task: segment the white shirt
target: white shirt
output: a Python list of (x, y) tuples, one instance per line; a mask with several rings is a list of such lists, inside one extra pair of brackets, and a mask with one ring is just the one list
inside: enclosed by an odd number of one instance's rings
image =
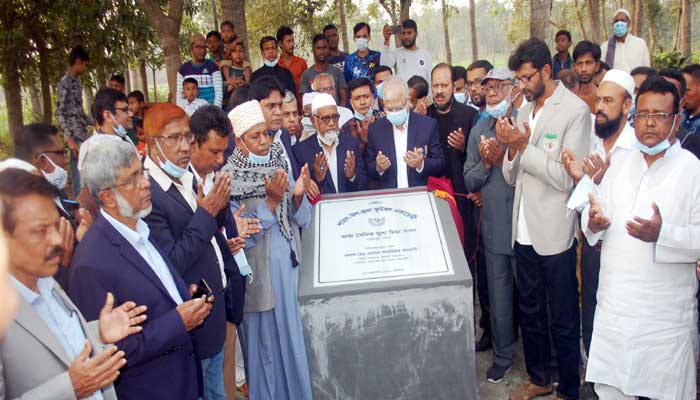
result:
[[(594, 233), (588, 229), (588, 206), (582, 214), (582, 228), (591, 246), (603, 238), (595, 320), (586, 377), (588, 381), (614, 386), (626, 394), (659, 399), (692, 399), (696, 393), (696, 368), (698, 343), (696, 294), (698, 283), (695, 273), (695, 263), (700, 257), (700, 162), (677, 142), (649, 167), (640, 151), (619, 152), (600, 185), (597, 199), (605, 216), (612, 220), (608, 230)], [(651, 204), (656, 202), (662, 218), (660, 233), (655, 243), (644, 242), (629, 235), (624, 225), (636, 216), (649, 219), (653, 212)]]
[(209, 104), (205, 99), (201, 98), (196, 98), (191, 102), (184, 98), (182, 98), (177, 101), (177, 105), (184, 110), (190, 118), (194, 112), (201, 107)]
[(331, 152), (328, 152), (324, 144), (321, 140), (319, 134), (317, 136), (318, 143), (327, 159), (328, 163), (327, 163), (334, 187), (336, 188), (336, 192), (338, 192), (338, 179), (337, 156), (337, 149), (339, 142), (339, 138), (333, 143)]
[(395, 149), (396, 159), (397, 181), (397, 188), (409, 188), (407, 166), (404, 160), (404, 156), (407, 151), (407, 144), (408, 126), (410, 118), (409, 116), (404, 124), (402, 129), (392, 125), (393, 131)]
[[(584, 174), (583, 178), (578, 182), (567, 203), (567, 207), (571, 210), (577, 209), (580, 213), (587, 206), (589, 201), (588, 197), (588, 193), (595, 193), (597, 189), (597, 185), (588, 175)], [(627, 122), (624, 128), (611, 148), (609, 152), (611, 158), (622, 152), (634, 149), (634, 141), (636, 140), (634, 128)], [(603, 140), (592, 131), (589, 154), (598, 154), (605, 160), (607, 156)]]
[(414, 50), (408, 50), (402, 47), (392, 49), (390, 46), (382, 46), (380, 64), (395, 68), (395, 73), (402, 78), (406, 83), (412, 76), (417, 75), (423, 77), (428, 83), (428, 87), (431, 88), (431, 73), (433, 66), (432, 58), (429, 52), (421, 48)]
[[(170, 185), (174, 185), (186, 201), (194, 213), (197, 209), (197, 196), (194, 190), (194, 175), (188, 171), (179, 179), (181, 183), (179, 184), (174, 181), (163, 171), (155, 163), (148, 155), (144, 163), (144, 168), (148, 169), (152, 178), (156, 181), (163, 191), (168, 192)], [(218, 265), (220, 270), (223, 287), (226, 287), (226, 278), (224, 270), (224, 264), (221, 252), (215, 237), (213, 234), (210, 242), (215, 252)]]
[(280, 129), (275, 133), (274, 137), (274, 141), (279, 143), (281, 145), (283, 152), (283, 156), (285, 159), (287, 166), (287, 174), (292, 180), (293, 181), (294, 180), (293, 175), (293, 171), (291, 161), (283, 142), (281, 140), (282, 130)]
[[(628, 33), (624, 42), (616, 41), (614, 62), (612, 68), (623, 70), (628, 73), (635, 68), (641, 66), (650, 66), (650, 56), (647, 44), (643, 39)], [(605, 61), (608, 48), (608, 42), (606, 41), (600, 45), (602, 52), (601, 57), (601, 61)]]
[(178, 290), (173, 277), (166, 263), (161, 255), (155, 247), (149, 240), (150, 231), (147, 225), (143, 220), (139, 219), (136, 226), (136, 232), (112, 217), (107, 213), (101, 210), (102, 215), (129, 243), (143, 258), (159, 279), (172, 299), (179, 305), (183, 300)]

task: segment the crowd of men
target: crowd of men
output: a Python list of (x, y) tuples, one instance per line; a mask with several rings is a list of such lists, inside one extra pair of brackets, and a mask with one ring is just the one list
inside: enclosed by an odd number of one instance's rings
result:
[[(57, 88), (56, 126), (40, 123), (26, 125), (16, 137), (15, 158), (0, 162), (0, 214), (10, 257), (0, 245), (0, 265), (10, 271), (0, 282), (4, 298), (0, 308), (0, 398), (46, 399), (226, 399), (241, 391), (254, 400), (312, 399), (311, 383), (297, 299), (302, 232), (310, 225), (313, 205), (326, 194), (423, 186), (436, 181), (452, 189), (458, 211), (455, 221), (464, 234), (463, 249), (476, 282), (483, 334), (475, 344), (476, 352), (493, 351), (492, 365), (481, 379), (499, 384), (512, 367), (519, 335), (522, 340), (528, 380), (512, 390), (511, 400), (527, 400), (555, 392), (560, 399), (579, 399), (582, 387), (605, 399), (695, 399), (698, 355), (698, 283), (700, 248), (700, 64), (657, 71), (649, 67), (649, 52), (643, 40), (630, 34), (630, 14), (622, 8), (613, 15), (613, 36), (601, 45), (584, 40), (574, 46), (569, 31), (557, 32), (555, 55), (541, 39), (524, 40), (510, 55), (507, 67), (494, 67), (488, 60), (477, 60), (465, 67), (433, 62), (429, 51), (417, 47), (418, 25), (412, 20), (383, 28), (384, 48), (370, 50), (370, 25), (361, 22), (352, 29), (356, 52), (340, 52), (337, 27), (328, 24), (312, 41), (313, 64), (295, 55), (294, 32), (287, 26), (258, 42), (264, 65), (253, 71), (231, 21), (223, 22), (220, 30), (190, 38), (191, 59), (181, 66), (172, 103), (146, 104), (142, 92), (125, 93), (124, 77), (117, 74), (94, 97), (89, 116), (84, 111), (79, 77), (88, 71), (90, 56), (80, 45), (71, 51), (68, 70)], [(400, 36), (400, 48), (389, 45), (393, 35)]]

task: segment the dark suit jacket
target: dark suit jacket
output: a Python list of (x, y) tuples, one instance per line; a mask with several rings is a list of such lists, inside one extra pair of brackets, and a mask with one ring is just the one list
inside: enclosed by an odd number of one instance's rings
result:
[[(142, 324), (143, 331), (128, 337), (116, 344), (119, 349), (124, 351), (127, 362), (115, 384), (118, 398), (123, 399), (163, 400), (176, 399), (190, 400), (198, 398), (198, 388), (201, 383), (198, 366), (199, 362), (192, 338), (185, 328), (174, 301), (146, 261), (133, 247), (99, 212), (97, 218), (78, 246), (72, 260), (70, 282), (70, 296), (87, 320), (97, 320), (108, 291), (114, 294), (116, 306), (128, 301), (148, 307), (147, 313), (148, 319)], [(188, 289), (164, 253), (160, 252), (168, 266), (183, 300), (190, 298)]]
[(166, 193), (151, 176), (152, 211), (145, 219), (151, 231), (151, 237), (165, 253), (187, 285), (198, 284), (201, 279), (205, 279), (213, 291), (215, 302), (210, 314), (202, 326), (193, 331), (199, 354), (202, 359), (210, 358), (221, 350), (225, 340), (225, 301), (220, 268), (215, 252), (210, 241), (214, 236), (221, 252), (227, 277), (238, 272), (237, 268), (215, 217), (202, 208), (198, 208), (194, 213), (187, 202), (175, 186), (172, 183)]
[[(281, 129), (282, 133), (281, 134), (280, 139), (283, 144), (291, 165), (294, 180), (298, 179), (300, 173), (300, 169), (304, 165), (299, 163), (295, 156), (293, 152), (293, 147), (291, 143), (291, 137), (289, 133), (286, 129)], [(276, 132), (268, 132), (274, 138)]]
[(264, 65), (253, 72), (251, 78), (251, 82), (253, 83), (259, 78), (266, 75), (270, 75), (274, 77), (283, 88), (295, 94), (297, 89), (292, 74), (287, 69), (277, 65), (274, 67), (269, 67)]
[[(296, 144), (293, 148), (296, 158), (300, 165), (308, 164), (311, 176), (318, 185), (322, 194), (335, 193), (341, 193), (364, 190), (366, 186), (366, 170), (361, 152), (360, 153), (359, 141), (348, 134), (340, 133), (338, 145), (336, 149), (336, 165), (328, 167), (337, 169), (338, 188), (334, 184), (329, 170), (327, 170), (323, 182), (318, 181), (312, 171), (315, 155), (322, 151), (316, 134), (311, 135), (305, 140)], [(347, 151), (354, 151), (356, 163), (355, 172), (355, 180), (351, 182), (345, 175), (344, 168)]]
[[(429, 176), (442, 176), (445, 168), (445, 161), (436, 122), (434, 119), (410, 112), (408, 123), (407, 149), (422, 148), (426, 150), (423, 169), (420, 174), (414, 169), (407, 166), (409, 187), (426, 185)], [(397, 188), (397, 157), (403, 157), (405, 152), (396, 155), (392, 124), (385, 117), (376, 121), (369, 126), (365, 161), (368, 178), (378, 180), (380, 189)], [(376, 170), (376, 157), (379, 151), (389, 158), (391, 165), (381, 176)]]

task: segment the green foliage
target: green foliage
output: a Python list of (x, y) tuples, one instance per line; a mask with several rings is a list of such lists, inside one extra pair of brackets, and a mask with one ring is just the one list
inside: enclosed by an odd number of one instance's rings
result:
[(670, 50), (666, 51), (663, 47), (659, 46), (659, 50), (654, 52), (652, 55), (652, 67), (656, 69), (669, 68), (673, 68), (680, 69), (686, 62), (687, 58), (682, 56), (681, 52), (677, 50)]

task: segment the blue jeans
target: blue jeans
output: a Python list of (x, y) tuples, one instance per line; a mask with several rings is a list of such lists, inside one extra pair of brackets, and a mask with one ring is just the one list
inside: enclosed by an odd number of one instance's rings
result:
[(226, 400), (227, 397), (224, 385), (223, 369), (224, 357), (224, 347), (222, 346), (221, 350), (213, 356), (209, 358), (201, 360), (204, 389), (202, 400)]

